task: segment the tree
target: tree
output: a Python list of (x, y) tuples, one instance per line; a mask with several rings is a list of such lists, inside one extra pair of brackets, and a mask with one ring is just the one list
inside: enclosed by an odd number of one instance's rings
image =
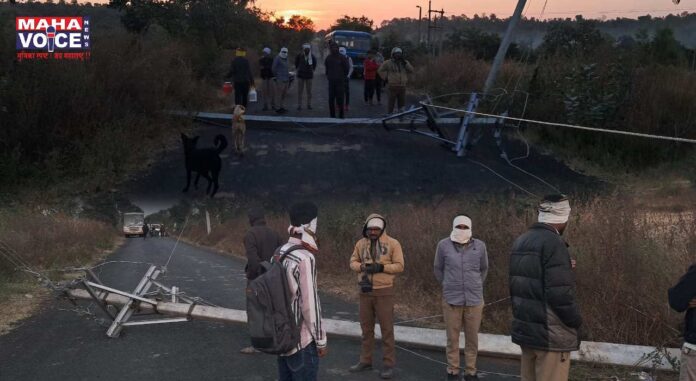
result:
[(345, 15), (341, 18), (336, 20), (335, 24), (331, 26), (330, 30), (348, 30), (357, 31), (372, 32), (373, 30), (374, 21), (370, 19), (365, 16), (357, 17), (353, 17)]
[(561, 54), (567, 56), (583, 56), (592, 52), (606, 41), (599, 30), (598, 30), (594, 21), (585, 20), (580, 16), (576, 16), (576, 22), (556, 22), (551, 25), (540, 48), (543, 53), (548, 55)]
[(314, 32), (315, 26), (313, 20), (307, 17), (299, 15), (292, 15), (287, 21), (286, 23), (288, 27), (296, 31), (309, 31)]

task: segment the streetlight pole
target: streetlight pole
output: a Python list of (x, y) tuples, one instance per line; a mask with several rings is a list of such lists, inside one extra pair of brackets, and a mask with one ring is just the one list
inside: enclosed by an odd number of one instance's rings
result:
[(421, 41), (421, 31), (422, 13), (422, 6), (419, 5), (415, 6), (419, 9), (418, 26), (418, 45), (420, 45)]

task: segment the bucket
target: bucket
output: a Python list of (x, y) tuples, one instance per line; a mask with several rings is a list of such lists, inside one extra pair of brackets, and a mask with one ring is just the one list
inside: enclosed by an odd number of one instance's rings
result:
[(233, 91), (233, 87), (231, 83), (232, 82), (224, 82), (222, 89), (225, 94), (229, 94)]

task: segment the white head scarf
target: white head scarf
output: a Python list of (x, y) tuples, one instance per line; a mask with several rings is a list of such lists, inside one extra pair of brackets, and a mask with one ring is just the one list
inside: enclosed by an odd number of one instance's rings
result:
[(558, 202), (544, 201), (539, 205), (538, 211), (539, 213), (537, 222), (549, 224), (563, 224), (567, 222), (570, 216), (571, 208), (568, 200), (565, 199)]
[(264, 53), (268, 55), (271, 54), (271, 49), (269, 47), (265, 47), (263, 50), (263, 54)]
[[(472, 222), (470, 218), (464, 215), (460, 215), (455, 218), (453, 222), (453, 228), (450, 237), (452, 241), (460, 244), (464, 244), (468, 243), (471, 239), (472, 235)], [(469, 227), (469, 229), (458, 229), (457, 226), (462, 225)]]
[(308, 49), (311, 51), (305, 56), (307, 57), (307, 61), (309, 65), (313, 65), (313, 62), (311, 48), (311, 44), (309, 43), (304, 43), (302, 46), (303, 49)]
[(298, 227), (290, 225), (287, 232), (291, 235), (302, 234), (301, 241), (309, 246), (314, 250), (318, 250), (316, 239), (317, 223), (317, 219), (316, 217), (308, 224), (304, 224)]
[(282, 47), (284, 48), (281, 48), (279, 55), (281, 58), (286, 59), (288, 56), (288, 49), (286, 47)]
[(367, 228), (379, 228), (380, 230), (384, 230), (384, 221), (380, 218), (373, 218), (369, 220), (367, 224)]
[(345, 47), (339, 47), (339, 53), (345, 56), (347, 55), (347, 51)]

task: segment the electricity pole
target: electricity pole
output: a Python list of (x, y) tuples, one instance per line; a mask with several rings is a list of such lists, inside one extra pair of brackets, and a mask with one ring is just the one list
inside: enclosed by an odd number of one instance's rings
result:
[(421, 41), (421, 32), (422, 14), (422, 6), (419, 5), (415, 6), (419, 9), (418, 24), (418, 45), (420, 45)]
[[(518, 0), (517, 6), (513, 14), (510, 19), (509, 24), (493, 63), (482, 92), (482, 97), (479, 97), (477, 93), (472, 93), (468, 107), (468, 111), (475, 111), (480, 99), (486, 96), (494, 84), (498, 73), (506, 56), (510, 44), (512, 40), (512, 36), (515, 29), (521, 18), (522, 13), (528, 0)], [(468, 126), (474, 115), (469, 112), (462, 121), (458, 138), (457, 143), (454, 149), (459, 157), (465, 156), (466, 152), (466, 148), (470, 140), (470, 132)]]
[(430, 49), (431, 35), (431, 22), (432, 4), (432, 0), (429, 0), (428, 15), (428, 22), (427, 39), (426, 44)]

